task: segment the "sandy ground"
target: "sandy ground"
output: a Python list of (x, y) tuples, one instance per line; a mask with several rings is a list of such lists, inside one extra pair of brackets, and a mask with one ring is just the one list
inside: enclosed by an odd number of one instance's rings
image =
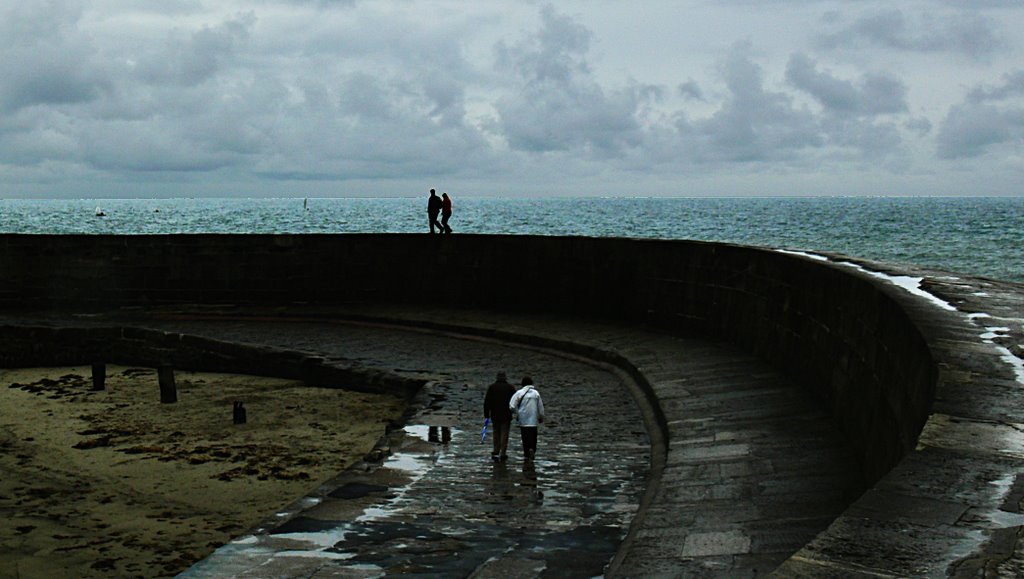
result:
[[(332, 477), (370, 450), (389, 421), (400, 418), (404, 403), (393, 397), (307, 387), (295, 381), (233, 375), (177, 372), (178, 403), (161, 405), (156, 374), (154, 370), (109, 366), (105, 391), (93, 392), (90, 367), (0, 370), (0, 577), (166, 577), (181, 572), (225, 542), (255, 526)], [(243, 425), (232, 424), (233, 401), (244, 401), (248, 422)]]

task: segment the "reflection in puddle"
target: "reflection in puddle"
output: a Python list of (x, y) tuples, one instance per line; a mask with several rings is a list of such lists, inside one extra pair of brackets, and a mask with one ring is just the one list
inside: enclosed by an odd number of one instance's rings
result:
[[(316, 546), (321, 549), (331, 548), (338, 543), (344, 541), (346, 536), (350, 531), (346, 525), (338, 528), (315, 532), (304, 532), (282, 533), (274, 536), (280, 538), (304, 542)], [(300, 551), (308, 556), (313, 553), (309, 551)]]
[(426, 425), (405, 425), (402, 429), (405, 433), (409, 435), (414, 436), (423, 440), (428, 440), (428, 432), (430, 427)]
[(457, 430), (447, 426), (411, 425), (407, 425), (402, 428), (407, 434), (428, 442), (448, 444), (453, 439), (453, 434)]
[(427, 461), (423, 460), (421, 456), (404, 453), (396, 453), (388, 457), (389, 458), (382, 464), (383, 468), (388, 468), (413, 473), (421, 476), (429, 467)]
[(314, 553), (307, 551), (283, 551), (275, 554), (276, 557), (300, 557), (309, 558), (313, 557), (326, 559), (343, 560), (348, 560), (353, 558), (357, 555), (353, 553), (340, 553), (328, 551), (318, 551)]
[[(447, 444), (451, 441), (452, 435), (450, 427), (442, 427), (430, 426), (428, 432), (428, 441), (430, 442)], [(440, 429), (440, 435), (438, 434)]]

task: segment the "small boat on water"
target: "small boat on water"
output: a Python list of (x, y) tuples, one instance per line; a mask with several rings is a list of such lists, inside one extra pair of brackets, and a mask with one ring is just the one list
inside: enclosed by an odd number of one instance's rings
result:
[(98, 217), (102, 217), (106, 216), (105, 212), (99, 207), (97, 207), (95, 211), (95, 215)]

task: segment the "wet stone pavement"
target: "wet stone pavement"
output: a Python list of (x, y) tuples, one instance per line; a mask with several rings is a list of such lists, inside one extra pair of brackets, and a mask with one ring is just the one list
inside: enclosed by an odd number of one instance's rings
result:
[[(370, 366), (430, 380), (417, 397), (403, 426), (394, 428), (369, 456), (253, 533), (228, 544), (181, 576), (186, 577), (343, 577), (407, 574), (429, 577), (589, 577), (601, 575), (618, 548), (638, 507), (650, 462), (650, 446), (639, 409), (615, 374), (590, 365), (535, 350), (423, 333), (338, 324), (197, 322), (161, 323), (165, 329), (307, 351), (328, 358), (346, 358)], [(508, 462), (490, 460), (491, 439), (481, 442), (483, 394), (499, 369), (508, 372), (511, 381), (530, 373), (544, 398), (548, 420), (541, 426), (537, 460), (524, 461), (517, 428), (511, 430)]]

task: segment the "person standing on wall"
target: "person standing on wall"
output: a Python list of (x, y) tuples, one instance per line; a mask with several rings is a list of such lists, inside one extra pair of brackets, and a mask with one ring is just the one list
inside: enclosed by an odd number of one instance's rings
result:
[(442, 199), (437, 196), (435, 189), (430, 189), (430, 196), (428, 200), (428, 204), (427, 211), (429, 220), (430, 232), (431, 234), (435, 233), (435, 225), (440, 232), (444, 233), (444, 227), (438, 221), (438, 216), (442, 208)]
[(510, 401), (517, 389), (509, 383), (504, 372), (498, 372), (495, 382), (488, 387), (484, 402), (484, 417), (490, 420), (493, 432), (492, 436), (493, 446), (491, 457), (493, 461), (507, 460), (507, 449), (512, 413), (509, 407)]
[(539, 393), (533, 385), (533, 379), (529, 376), (525, 376), (522, 380), (522, 386), (510, 399), (509, 408), (515, 415), (520, 429), (525, 460), (531, 460), (535, 457), (537, 446), (539, 424), (544, 422), (545, 415), (543, 402)]
[(452, 202), (446, 191), (442, 195), (442, 217), (441, 224), (443, 233), (451, 234), (452, 230), (448, 224), (448, 221), (452, 214)]

